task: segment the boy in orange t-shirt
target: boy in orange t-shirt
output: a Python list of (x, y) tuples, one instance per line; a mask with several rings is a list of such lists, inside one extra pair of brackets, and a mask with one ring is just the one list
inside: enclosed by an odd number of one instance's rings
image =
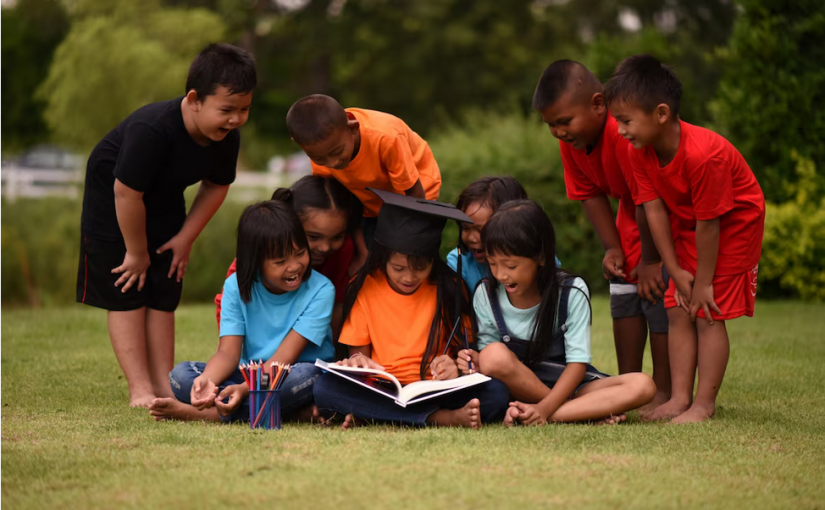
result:
[(334, 177), (360, 199), (364, 206), (364, 218), (363, 229), (355, 234), (357, 253), (350, 270), (356, 270), (366, 259), (367, 243), (371, 243), (382, 202), (367, 187), (432, 200), (438, 200), (441, 183), (440, 170), (428, 144), (404, 122), (395, 116), (377, 111), (355, 108), (344, 109), (336, 100), (328, 96), (317, 94), (302, 98), (292, 105), (286, 119), (288, 129), (292, 138), (311, 159), (313, 174)]

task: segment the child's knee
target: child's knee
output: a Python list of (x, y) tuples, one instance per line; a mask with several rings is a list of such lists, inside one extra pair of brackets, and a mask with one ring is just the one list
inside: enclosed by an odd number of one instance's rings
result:
[(201, 372), (193, 361), (185, 361), (176, 365), (169, 373), (169, 382), (174, 395), (180, 401), (188, 403), (192, 385), (194, 380)]
[(655, 396), (657, 389), (656, 385), (652, 378), (645, 373), (640, 372), (625, 375), (631, 376), (628, 382), (634, 392), (638, 396), (638, 400), (646, 403), (652, 400)]
[(482, 373), (489, 376), (499, 378), (506, 376), (514, 371), (518, 362), (517, 358), (507, 346), (502, 343), (492, 343), (485, 347), (479, 354), (479, 362)]

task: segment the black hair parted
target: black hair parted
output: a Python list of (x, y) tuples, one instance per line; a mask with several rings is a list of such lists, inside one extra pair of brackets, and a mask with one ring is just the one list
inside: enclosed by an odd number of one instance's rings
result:
[[(527, 355), (527, 364), (531, 365), (544, 360), (550, 349), (554, 334), (558, 300), (561, 288), (566, 286), (581, 291), (578, 287), (572, 286), (572, 280), (578, 276), (555, 266), (556, 240), (554, 228), (545, 211), (536, 203), (531, 200), (517, 200), (505, 203), (492, 216), (482, 230), (482, 241), (488, 256), (493, 255), (518, 256), (532, 259), (540, 264), (537, 274), (537, 282), (541, 300), (533, 325), (533, 331)], [(492, 278), (490, 284), (493, 290), (497, 290), (498, 282)]]
[[(295, 250), (310, 250), (301, 221), (291, 206), (285, 202), (271, 200), (252, 204), (245, 209), (239, 220), (237, 242), (237, 276), (239, 289), (242, 300), (247, 304), (251, 299), (251, 293), (254, 283), (260, 279), (260, 272), (265, 260), (291, 256)], [(307, 263), (307, 269), (302, 278), (305, 282), (311, 274), (311, 266)]]
[(247, 94), (253, 91), (257, 85), (256, 63), (252, 54), (241, 48), (226, 43), (215, 43), (209, 45), (199, 53), (190, 66), (188, 77), (186, 83), (186, 93), (192, 90), (196, 91), (198, 97), (202, 102), (208, 96), (214, 94), (219, 85), (227, 88), (229, 94)]
[[(420, 368), (420, 376), (422, 380), (426, 378), (427, 371), (433, 359), (442, 353), (448, 342), (452, 340), (446, 338), (452, 330), (457, 314), (456, 310), (457, 292), (461, 292), (461, 319), (465, 324), (468, 319), (471, 324), (471, 337), (475, 340), (477, 333), (477, 324), (469, 293), (465, 285), (458, 289), (458, 274), (439, 257), (431, 258), (411, 255), (407, 255), (409, 265), (416, 270), (421, 270), (432, 262), (432, 268), (429, 278), (430, 283), (436, 285), (436, 312), (433, 317), (425, 349), (423, 353)], [(355, 279), (349, 283), (343, 314), (343, 320), (347, 318), (367, 277), (379, 273), (386, 278), (386, 266), (392, 255), (396, 252), (374, 240), (370, 248), (366, 263), (359, 271)], [(451, 352), (454, 358), (459, 350), (463, 348), (463, 337), (461, 328), (457, 329)], [(346, 355), (337, 350), (338, 357)]]
[[(460, 210), (466, 212), (470, 205), (476, 203), (490, 208), (493, 213), (503, 204), (509, 201), (529, 198), (527, 193), (521, 184), (514, 178), (510, 176), (492, 176), (478, 179), (466, 187), (459, 196), (455, 206)], [(459, 244), (463, 250), (467, 248), (459, 238)], [(465, 224), (458, 222), (460, 231)]]
[(277, 188), (270, 199), (290, 203), (297, 214), (302, 219), (313, 210), (338, 211), (344, 214), (347, 220), (347, 232), (351, 234), (360, 226), (363, 209), (361, 202), (342, 184), (331, 176), (307, 175), (297, 181), (289, 188)]
[(347, 127), (348, 117), (343, 107), (332, 97), (320, 94), (314, 94), (300, 99), (291, 106), (286, 117), (287, 128), (294, 141), (300, 145), (306, 145), (318, 143), (324, 141), (338, 129)]
[(679, 113), (683, 88), (681, 83), (672, 68), (662, 63), (650, 54), (642, 54), (628, 57), (619, 64), (612, 76), (605, 86), (605, 100), (607, 104), (621, 102), (637, 106), (647, 113), (653, 112), (659, 104), (667, 104), (671, 111), (671, 116), (675, 119)]

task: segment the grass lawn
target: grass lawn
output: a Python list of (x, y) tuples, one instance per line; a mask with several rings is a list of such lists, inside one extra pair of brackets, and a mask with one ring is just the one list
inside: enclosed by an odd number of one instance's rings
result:
[[(679, 426), (640, 423), (632, 414), (627, 424), (611, 427), (573, 425), (507, 429), (496, 424), (478, 431), (366, 427), (347, 432), (310, 426), (287, 425), (282, 431), (252, 431), (246, 426), (151, 421), (148, 411), (128, 408), (127, 388), (109, 344), (104, 312), (78, 306), (65, 309), (2, 310), (2, 498), (7, 508), (226, 508), (264, 505), (268, 508), (542, 508), (558, 505), (579, 508), (825, 508), (825, 397), (821, 374), (825, 360), (825, 305), (759, 301), (755, 318), (730, 322), (732, 354), (715, 419), (706, 424)], [(216, 346), (216, 328), (212, 306), (183, 306), (178, 313), (176, 360), (206, 360)], [(594, 299), (593, 347), (596, 366), (607, 372), (616, 372), (607, 300)]]

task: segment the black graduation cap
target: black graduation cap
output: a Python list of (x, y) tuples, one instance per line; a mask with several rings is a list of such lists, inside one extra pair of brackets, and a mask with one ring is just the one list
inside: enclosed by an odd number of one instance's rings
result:
[(374, 240), (391, 250), (410, 255), (433, 257), (438, 256), (443, 229), (448, 219), (466, 223), (474, 223), (465, 213), (451, 204), (423, 199), (372, 188), (367, 188), (381, 198), (384, 203), (379, 212)]

